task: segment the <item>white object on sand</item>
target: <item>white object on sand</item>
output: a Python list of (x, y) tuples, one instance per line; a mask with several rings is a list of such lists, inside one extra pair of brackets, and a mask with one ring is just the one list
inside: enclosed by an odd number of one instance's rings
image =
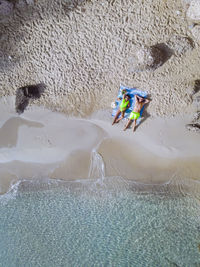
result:
[(114, 102), (111, 102), (111, 108), (113, 108), (113, 110), (116, 106), (116, 102), (112, 101)]

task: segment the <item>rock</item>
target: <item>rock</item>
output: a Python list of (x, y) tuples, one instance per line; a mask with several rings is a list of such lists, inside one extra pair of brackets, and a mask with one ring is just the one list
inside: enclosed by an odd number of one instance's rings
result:
[(46, 88), (45, 84), (41, 83), (40, 84), (32, 85), (30, 85), (20, 88), (24, 93), (24, 94), (26, 97), (35, 99), (40, 98)]
[(200, 91), (200, 80), (198, 79), (194, 81), (193, 95), (198, 94)]
[(197, 23), (200, 22), (200, 1), (198, 0), (192, 0), (186, 14), (188, 19), (192, 21), (197, 22)]
[(191, 30), (191, 32), (195, 40), (199, 43), (200, 43), (200, 25), (195, 25)]
[(19, 114), (23, 113), (26, 108), (27, 107), (29, 103), (29, 99), (28, 98), (24, 96), (24, 92), (23, 92), (20, 87), (19, 89), (17, 89), (16, 95), (15, 106), (16, 112)]
[(198, 111), (200, 108), (200, 80), (198, 79), (199, 80), (195, 80), (194, 85), (193, 87), (191, 96), (193, 101), (193, 104)]
[(191, 123), (186, 125), (186, 127), (189, 131), (200, 132), (200, 111), (197, 111), (194, 115)]
[(0, 17), (4, 17), (10, 15), (12, 13), (14, 6), (11, 2), (4, 0), (0, 0)]
[(197, 123), (200, 119), (200, 111), (199, 111), (195, 113), (193, 117), (193, 121), (191, 122)]
[(31, 99), (36, 99), (40, 98), (46, 88), (45, 84), (41, 83), (39, 84), (33, 85), (29, 85), (24, 87), (18, 88), (16, 94), (16, 100), (15, 104), (16, 112), (19, 114), (23, 113), (27, 106), (28, 106), (30, 98)]
[(172, 51), (173, 49), (173, 53), (178, 56), (182, 56), (184, 54), (188, 51), (192, 50), (195, 46), (193, 40), (191, 38), (187, 37), (177, 36), (173, 36), (170, 40), (166, 42), (167, 45)]
[(200, 124), (196, 123), (190, 123), (192, 124), (187, 124), (186, 127), (189, 131), (200, 132)]
[(154, 70), (156, 69), (165, 63), (166, 59), (168, 58), (167, 53), (164, 47), (157, 45), (149, 47), (142, 47), (138, 49), (135, 53), (134, 57), (133, 66), (134, 71)]

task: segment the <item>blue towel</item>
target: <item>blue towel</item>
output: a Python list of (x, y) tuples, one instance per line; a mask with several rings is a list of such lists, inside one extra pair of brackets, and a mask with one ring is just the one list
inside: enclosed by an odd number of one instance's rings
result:
[[(133, 96), (137, 95), (142, 96), (140, 97), (146, 98), (148, 94), (147, 93), (146, 91), (139, 90), (136, 88), (131, 88), (124, 86), (120, 85), (120, 89), (117, 98), (123, 98), (122, 91), (124, 89), (126, 90), (128, 95), (129, 95), (131, 99), (130, 100), (130, 108), (126, 110), (124, 118), (128, 118), (131, 112), (132, 111), (133, 111), (135, 103), (135, 97)], [(116, 99), (115, 104), (116, 102), (116, 107), (114, 108), (112, 112), (112, 116), (115, 116), (117, 111), (118, 111), (121, 101), (121, 100)], [(140, 116), (137, 120), (137, 124), (140, 123), (141, 119), (141, 116), (144, 109), (144, 105), (140, 112)]]

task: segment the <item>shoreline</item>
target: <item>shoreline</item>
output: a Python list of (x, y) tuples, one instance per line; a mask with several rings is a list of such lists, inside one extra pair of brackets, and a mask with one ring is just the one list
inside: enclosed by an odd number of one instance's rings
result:
[[(6, 192), (11, 184), (21, 179), (51, 178), (68, 180), (87, 179), (91, 162), (91, 154), (94, 149), (102, 156), (105, 167), (105, 177), (120, 176), (126, 179), (131, 179), (137, 182), (162, 183), (169, 181), (173, 176), (177, 179), (191, 179), (200, 180), (200, 169), (199, 165), (200, 155), (200, 134), (193, 132), (189, 132), (185, 127), (185, 123), (190, 120), (190, 116), (180, 116), (166, 119), (158, 118), (149, 118), (136, 129), (136, 132), (132, 133), (132, 130), (123, 131), (123, 121), (118, 125), (111, 126), (111, 117), (109, 111), (100, 111), (87, 119), (67, 117), (63, 114), (51, 111), (44, 108), (34, 106), (27, 110), (22, 116), (17, 116), (12, 109), (10, 97), (0, 101), (1, 116), (3, 120), (0, 126), (1, 146), (1, 153), (0, 172), (1, 176), (0, 189), (1, 193)], [(6, 129), (7, 135), (4, 135)]]

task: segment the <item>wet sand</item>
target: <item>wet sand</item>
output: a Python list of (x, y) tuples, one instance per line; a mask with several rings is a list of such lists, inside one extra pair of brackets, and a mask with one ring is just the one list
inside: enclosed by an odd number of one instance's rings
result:
[(199, 165), (200, 155), (200, 135), (194, 132), (190, 132), (185, 129), (185, 124), (191, 117), (177, 117), (166, 119), (154, 118), (156, 119), (149, 119), (139, 125), (134, 134), (130, 128), (126, 132), (122, 131), (125, 122), (123, 121), (117, 125), (111, 126), (112, 119), (110, 115), (110, 111), (98, 112), (87, 119), (83, 119), (68, 117), (63, 114), (54, 112), (43, 108), (34, 106), (30, 108), (20, 116), (16, 116), (14, 109), (11, 105), (13, 98), (1, 98), (1, 104), (0, 147), (0, 193), (6, 192), (12, 183), (22, 179), (52, 178), (69, 180), (84, 179), (88, 179), (92, 151), (95, 150), (102, 156), (105, 166), (105, 176), (120, 176), (127, 179), (132, 179), (144, 183), (161, 183), (166, 182), (172, 179), (183, 181), (186, 179), (200, 179), (200, 169)]

